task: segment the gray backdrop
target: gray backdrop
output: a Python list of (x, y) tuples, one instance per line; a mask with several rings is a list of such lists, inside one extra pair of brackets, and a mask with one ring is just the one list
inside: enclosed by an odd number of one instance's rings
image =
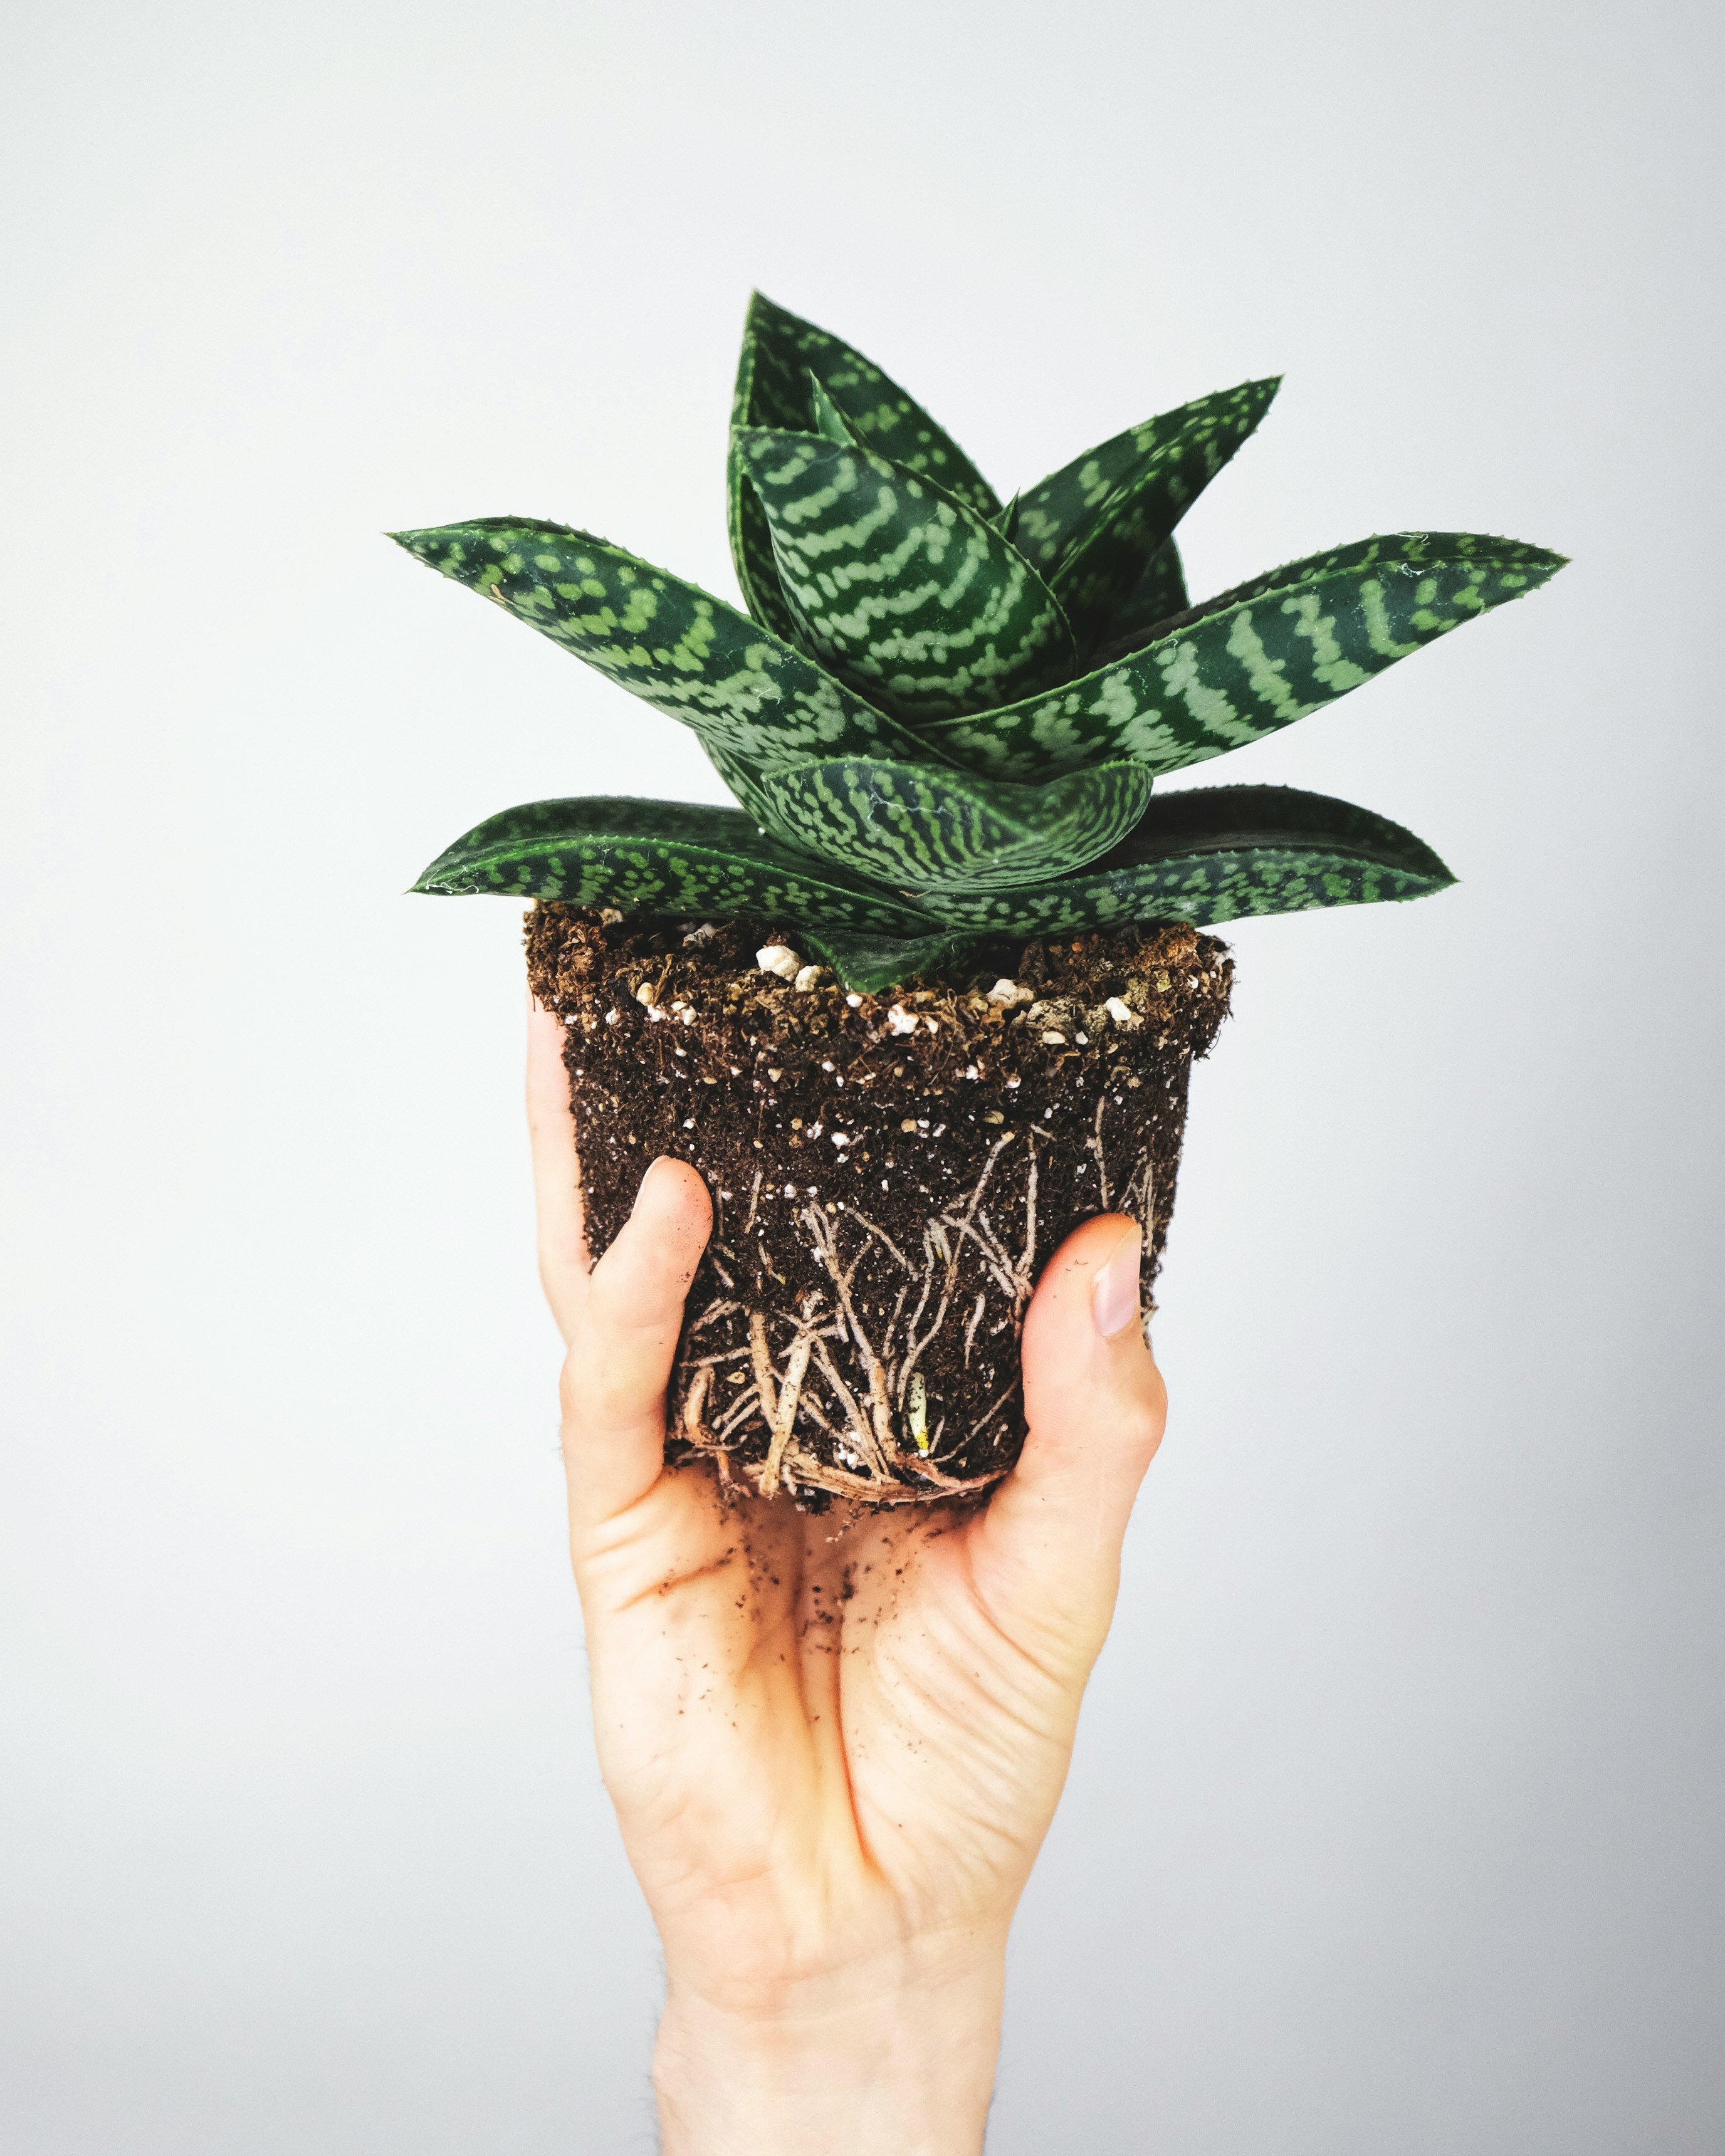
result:
[(1015, 1933), (998, 2156), (1636, 2156), (1721, 2146), (1718, 15), (1674, 1), (291, 6), (90, 2), (16, 10), (6, 38), (3, 1900), (0, 2138), (18, 2156), (627, 2151), (649, 2147), (655, 1950), (592, 1762), (517, 1107), (521, 988), (509, 905), (398, 895), (480, 814), (547, 793), (715, 798), (693, 739), (495, 613), (438, 583), (377, 535), (465, 513), (578, 521), (731, 591), (721, 513), (736, 336), (750, 285), (852, 336), (901, 375), (1006, 487), (1191, 394), (1284, 368), (1282, 401), (1184, 536), (1196, 588), (1375, 529), (1471, 526), (1549, 543), (1576, 565), (1549, 589), (1205, 778), (1287, 780), (1387, 811), (1451, 860), (1439, 901), (1241, 927), (1236, 1019), (1199, 1075), (1158, 1335), (1174, 1398), (1065, 1803)]

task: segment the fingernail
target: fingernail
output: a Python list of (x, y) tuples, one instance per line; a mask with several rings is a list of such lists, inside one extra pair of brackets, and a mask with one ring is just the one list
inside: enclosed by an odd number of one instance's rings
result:
[(659, 1173), (667, 1165), (668, 1156), (661, 1155), (654, 1158), (649, 1164), (644, 1173), (638, 1188), (634, 1205), (639, 1206), (649, 1184)]
[(1092, 1287), (1092, 1315), (1098, 1332), (1105, 1338), (1112, 1338), (1139, 1317), (1139, 1286), (1142, 1237), (1136, 1228), (1122, 1237), (1097, 1275)]

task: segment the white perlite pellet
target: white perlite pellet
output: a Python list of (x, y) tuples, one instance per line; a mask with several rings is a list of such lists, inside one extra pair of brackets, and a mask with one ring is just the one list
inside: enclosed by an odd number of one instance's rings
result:
[(800, 955), (789, 947), (783, 944), (773, 944), (760, 947), (757, 953), (757, 963), (759, 968), (789, 981), (795, 980), (803, 965)]

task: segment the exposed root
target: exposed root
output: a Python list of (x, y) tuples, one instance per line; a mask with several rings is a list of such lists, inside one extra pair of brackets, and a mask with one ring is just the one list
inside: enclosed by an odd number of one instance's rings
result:
[(1108, 1171), (1106, 1158), (1102, 1141), (1102, 1127), (1108, 1097), (1106, 1089), (1099, 1094), (1096, 1104), (1093, 1135), (1086, 1142), (1095, 1158), (1099, 1181), (1100, 1211), (1110, 1212)]
[(778, 1486), (783, 1460), (792, 1436), (808, 1366), (814, 1348), (814, 1332), (806, 1319), (787, 1353), (782, 1382), (777, 1384), (767, 1341), (765, 1315), (756, 1310), (749, 1317), (750, 1342), (756, 1375), (757, 1399), (770, 1433), (768, 1452), (760, 1471), (759, 1486), (763, 1495), (772, 1495)]
[[(829, 1282), (793, 1310), (726, 1296), (691, 1314), (674, 1380), (676, 1434), (690, 1452), (723, 1458), (727, 1476), (738, 1449), (757, 1460), (752, 1477), (762, 1495), (802, 1489), (879, 1506), (927, 1501), (932, 1493), (969, 1497), (988, 1489), (1005, 1473), (1022, 1431), (1011, 1410), (1019, 1392), (1016, 1348), (1035, 1276), (1039, 1235), (1039, 1155), (1046, 1140), (1036, 1131), (1006, 1132), (993, 1142), (970, 1188), (927, 1218), (916, 1255), (855, 1206), (811, 1202), (773, 1217), (780, 1237), (792, 1228)], [(984, 1202), (1015, 1143), (1020, 1164), (1014, 1184), (999, 1194), (1005, 1219), (1018, 1211), (1019, 1232), (1004, 1235)], [(988, 1404), (979, 1417), (952, 1389), (957, 1378), (989, 1388)], [(769, 1283), (788, 1269), (763, 1238), (757, 1262)], [(742, 1365), (748, 1373), (734, 1398), (716, 1399)], [(978, 1441), (1001, 1462), (977, 1473)], [(1131, 1179), (1134, 1194), (1148, 1185), (1142, 1161)], [(973, 1471), (955, 1474), (942, 1456), (957, 1454)], [(758, 1176), (747, 1219), (760, 1218)], [(953, 1413), (931, 1414), (945, 1398)]]

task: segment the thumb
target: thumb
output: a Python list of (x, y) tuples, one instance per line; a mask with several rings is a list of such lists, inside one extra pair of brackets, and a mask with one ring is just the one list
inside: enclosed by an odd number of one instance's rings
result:
[(1117, 1214), (1093, 1218), (1069, 1236), (1049, 1262), (1026, 1314), (1021, 1348), (1028, 1435), (1020, 1460), (977, 1524), (977, 1581), (1003, 1622), (1042, 1635), (1046, 1645), (1088, 1661), (1099, 1650), (1112, 1614), (1124, 1532), (1140, 1483), (1163, 1433), (1166, 1391), (1144, 1337), (1140, 1317), (1141, 1227), (1136, 1220)]
[(588, 1527), (601, 1524), (639, 1500), (655, 1483), (663, 1466), (665, 1390), (682, 1322), (685, 1300), (711, 1231), (712, 1207), (702, 1178), (690, 1164), (664, 1157), (652, 1162), (640, 1183), (631, 1216), (593, 1269), (576, 1321), (562, 1377), (563, 1442), (572, 1521)]

